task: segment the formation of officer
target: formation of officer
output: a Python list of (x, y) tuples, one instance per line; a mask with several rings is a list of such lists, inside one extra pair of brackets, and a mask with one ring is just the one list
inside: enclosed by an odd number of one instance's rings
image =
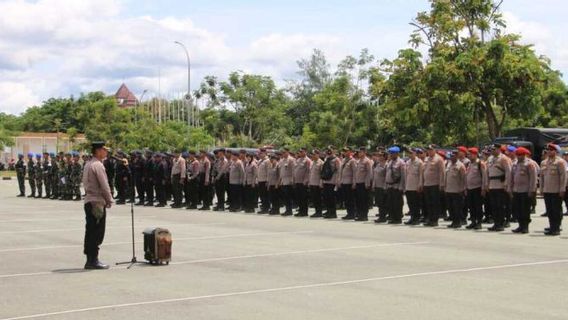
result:
[[(387, 147), (370, 152), (365, 148), (337, 148), (330, 146), (322, 150), (301, 148), (293, 152), (286, 148), (277, 151), (264, 149), (232, 150), (218, 149), (212, 153), (202, 150), (198, 152), (177, 150), (171, 153), (154, 152), (150, 150), (134, 151), (129, 154), (120, 151), (102, 160), (110, 192), (117, 200), (118, 205), (138, 200), (137, 205), (193, 209), (252, 213), (302, 217), (309, 216), (310, 207), (314, 209), (311, 218), (337, 219), (338, 208), (346, 208), (342, 220), (368, 221), (370, 209), (377, 207), (375, 223), (402, 224), (413, 226), (438, 227), (441, 220), (449, 221), (448, 228), (478, 230), (489, 224), (487, 231), (500, 232), (518, 223), (513, 233), (525, 234), (529, 232), (530, 216), (536, 202), (537, 193), (543, 194), (550, 226), (544, 234), (553, 236), (561, 233), (562, 203), (566, 201), (568, 157), (561, 158), (561, 149), (555, 144), (548, 145), (542, 163), (536, 164), (527, 148), (494, 144), (484, 149), (461, 146), (453, 150), (444, 150), (434, 145), (418, 148)], [(76, 153), (55, 155), (28, 155), (28, 164), (21, 155), (16, 166), (18, 171), (20, 195), (25, 194), (23, 178), (27, 172), (32, 196), (40, 197), (44, 186), (48, 197), (68, 200), (80, 198), (80, 176), (84, 162)], [(408, 220), (404, 221), (404, 202), (408, 205)]]

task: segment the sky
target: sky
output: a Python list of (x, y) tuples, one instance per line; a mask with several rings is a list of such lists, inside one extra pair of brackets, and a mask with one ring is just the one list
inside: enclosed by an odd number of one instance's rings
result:
[[(187, 66), (185, 52), (173, 41), (180, 41), (188, 47), (192, 63), (191, 87), (196, 90), (204, 76), (213, 75), (224, 80), (230, 72), (237, 70), (271, 76), (279, 83), (297, 78), (297, 60), (309, 57), (314, 47), (323, 50), (332, 65), (348, 55), (356, 55), (365, 47), (377, 58), (394, 58), (399, 50), (408, 46), (409, 35), (413, 29), (408, 23), (420, 11), (428, 10), (428, 0), (263, 0), (34, 0), (0, 0), (0, 112), (17, 114), (52, 97), (66, 97), (92, 91), (101, 91), (112, 95), (123, 82), (139, 97), (144, 90), (148, 91), (146, 98), (160, 94), (167, 98), (180, 97), (187, 86)], [(536, 52), (550, 57), (554, 68), (568, 76), (568, 21), (564, 16), (568, 9), (568, 0), (505, 0), (502, 9), (508, 25), (508, 31), (521, 34), (524, 42), (534, 44)]]

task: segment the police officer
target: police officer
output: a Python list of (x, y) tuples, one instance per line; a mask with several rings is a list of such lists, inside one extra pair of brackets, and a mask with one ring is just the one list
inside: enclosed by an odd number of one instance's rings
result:
[(425, 220), (424, 226), (430, 227), (434, 227), (438, 226), (438, 222), (441, 212), (441, 194), (444, 190), (445, 178), (445, 160), (436, 152), (436, 148), (434, 145), (430, 145), (426, 148), (428, 157), (427, 156), (424, 166), (424, 177), (423, 181), (424, 185), (423, 190), (426, 209), (428, 215)]
[(275, 154), (270, 155), (270, 162), (267, 169), (268, 171), (268, 175), (267, 186), (269, 194), (270, 204), (270, 208), (269, 215), (280, 215), (280, 199), (281, 199), (279, 186), (280, 182), (279, 169), (278, 163), (279, 157)]
[(188, 160), (186, 163), (186, 171), (187, 169), (186, 178), (187, 179), (186, 184), (185, 194), (186, 198), (186, 209), (196, 209), (199, 201), (199, 174), (200, 164), (196, 157), (196, 153), (193, 151), (191, 151), (187, 154), (189, 155)]
[(216, 151), (216, 159), (214, 165), (214, 170), (215, 174), (214, 179), (215, 192), (217, 200), (217, 203), (213, 211), (225, 211), (225, 206), (226, 194), (228, 186), (229, 166), (229, 162), (226, 157), (224, 147)]
[(135, 157), (133, 165), (133, 170), (134, 182), (136, 190), (138, 197), (138, 201), (135, 205), (139, 206), (144, 205), (146, 200), (145, 195), (146, 188), (145, 187), (145, 178), (146, 180), (145, 172), (146, 160), (140, 151), (135, 151)]
[(40, 154), (36, 154), (36, 161), (34, 171), (34, 177), (36, 181), (35, 184), (36, 182), (37, 193), (35, 198), (42, 198), (43, 190), (43, 177), (44, 173), (42, 159), (42, 155)]
[(211, 197), (211, 163), (209, 159), (205, 150), (200, 150), (200, 157), (199, 180), (200, 184), (199, 186), (200, 194), (200, 199), (202, 202), (202, 206), (199, 210), (203, 211), (210, 210), (211, 205), (210, 201)]
[(297, 217), (308, 217), (308, 207), (309, 203), (308, 198), (308, 188), (310, 176), (310, 169), (312, 165), (312, 161), (307, 157), (307, 148), (302, 148), (298, 151), (298, 155), (295, 161), (294, 166), (293, 172), (294, 180), (294, 188), (296, 196), (296, 202), (298, 206), (298, 212), (294, 215)]
[(36, 194), (36, 188), (35, 181), (36, 183), (35, 172), (35, 164), (33, 159), (35, 155), (32, 153), (28, 153), (27, 172), (28, 170), (28, 182), (30, 186), (31, 194), (27, 197), (31, 198), (35, 198)]
[(461, 228), (462, 224), (465, 224), (466, 217), (463, 216), (464, 198), (466, 187), (466, 168), (463, 162), (459, 161), (457, 151), (453, 151), (449, 153), (450, 157), (450, 161), (446, 170), (445, 192), (450, 218), (452, 222), (448, 227), (456, 229)]
[(311, 153), (311, 157), (312, 163), (310, 167), (309, 174), (309, 179), (308, 183), (309, 191), (310, 198), (315, 210), (314, 214), (309, 217), (313, 218), (323, 218), (322, 195), (322, 189), (323, 185), (321, 177), (321, 173), (323, 168), (324, 162), (321, 158), (320, 152), (318, 149), (314, 149)]
[(492, 155), (488, 160), (487, 164), (488, 176), (488, 184), (486, 187), (492, 213), (494, 220), (494, 225), (487, 230), (497, 232), (504, 230), (507, 204), (507, 197), (508, 183), (510, 180), (510, 174), (511, 170), (510, 166), (510, 162), (501, 151), (501, 145), (495, 144), (492, 148)]
[(43, 183), (45, 187), (45, 194), (44, 198), (50, 199), (52, 192), (52, 180), (53, 180), (51, 176), (51, 165), (50, 156), (48, 152), (44, 152), (43, 155), (43, 161), (42, 165), (43, 171)]
[(416, 155), (424, 152), (419, 148), (414, 148), (410, 150), (410, 155), (406, 165), (406, 170), (405, 193), (411, 217), (405, 224), (408, 225), (420, 225), (421, 209), (421, 201), (420, 196), (423, 190), (423, 182), (424, 162)]
[(518, 218), (519, 225), (517, 229), (511, 230), (515, 233), (520, 233), (525, 234), (529, 232), (531, 200), (536, 192), (537, 188), (538, 175), (535, 163), (526, 159), (532, 154), (525, 148), (521, 147), (515, 150), (517, 158), (517, 162), (513, 165), (509, 185), (509, 193), (515, 204), (518, 211), (516, 214)]
[(172, 188), (174, 201), (171, 207), (174, 208), (181, 208), (182, 204), (182, 191), (183, 187), (186, 177), (186, 160), (182, 157), (180, 152), (177, 149), (174, 153), (171, 174)]
[(81, 201), (81, 193), (80, 189), (82, 174), (82, 167), (80, 161), (80, 156), (78, 152), (73, 152), (73, 161), (71, 175), (71, 194), (75, 201)]
[(168, 174), (167, 168), (167, 164), (165, 159), (165, 155), (161, 153), (155, 153), (154, 156), (154, 163), (153, 180), (155, 188), (156, 201), (158, 202), (155, 207), (164, 207), (167, 205), (166, 196), (166, 189), (165, 191), (166, 183), (166, 178)]
[(243, 206), (245, 213), (254, 213), (255, 208), (257, 200), (257, 184), (258, 166), (253, 153), (247, 153), (246, 157), (244, 185), (244, 204)]
[(471, 223), (465, 229), (471, 229), (478, 230), (482, 229), (483, 215), (483, 204), (486, 193), (485, 186), (487, 183), (487, 174), (486, 165), (483, 161), (479, 159), (479, 149), (474, 147), (468, 149), (468, 155), (470, 163), (466, 170), (466, 204), (470, 213)]
[(355, 176), (357, 160), (353, 158), (353, 153), (351, 147), (343, 147), (343, 154), (344, 158), (341, 164), (340, 175), (340, 190), (345, 206), (347, 212), (346, 216), (342, 217), (343, 220), (354, 220), (356, 217), (356, 211), (354, 201), (354, 176)]
[(150, 207), (154, 205), (154, 170), (155, 162), (153, 158), (153, 152), (147, 148), (144, 153), (145, 153), (145, 162), (143, 172), (144, 201), (145, 200), (144, 206)]
[(259, 149), (258, 172), (257, 178), (258, 188), (258, 194), (261, 202), (260, 209), (257, 214), (267, 214), (270, 209), (270, 200), (267, 183), (268, 179), (268, 169), (270, 161), (266, 153), (266, 149), (263, 148)]
[(129, 164), (125, 153), (120, 150), (117, 154), (120, 161), (116, 161), (116, 175), (117, 199), (116, 204), (118, 205), (125, 204), (129, 193)]
[(356, 221), (368, 221), (369, 201), (369, 194), (372, 186), (373, 168), (373, 163), (367, 156), (367, 151), (365, 147), (360, 147), (358, 153), (358, 160), (355, 169), (355, 174), (353, 180), (353, 185), (355, 194), (354, 197), (355, 199)]
[(241, 199), (242, 201), (242, 190), (245, 180), (245, 171), (244, 166), (241, 160), (237, 151), (234, 151), (232, 154), (231, 164), (229, 170), (229, 177), (230, 201), (230, 212), (239, 212), (242, 208)]
[(83, 184), (86, 192), (84, 208), (86, 220), (86, 227), (84, 241), (84, 254), (88, 257), (84, 269), (108, 269), (108, 266), (98, 260), (99, 247), (102, 243), (104, 238), (106, 221), (106, 210), (112, 207), (112, 197), (106, 175), (104, 166), (102, 161), (109, 153), (102, 142), (97, 142), (92, 144), (92, 151), (93, 157), (85, 166), (85, 173), (82, 178)]
[(390, 155), (390, 159), (387, 164), (385, 180), (386, 182), (387, 193), (388, 219), (388, 224), (401, 224), (403, 216), (403, 193), (405, 189), (406, 177), (406, 167), (404, 161), (399, 157), (401, 150), (399, 146), (393, 146), (387, 150)]
[(18, 154), (18, 160), (15, 165), (20, 193), (19, 193), (18, 197), (25, 197), (25, 184), (26, 166), (23, 154)]
[(322, 169), (321, 176), (323, 187), (323, 200), (326, 211), (323, 215), (325, 219), (336, 219), (337, 215), (336, 211), (337, 207), (337, 200), (336, 193), (340, 185), (341, 167), (341, 161), (335, 154), (335, 149), (333, 146), (329, 146), (326, 151), (326, 158)]
[(562, 200), (565, 196), (567, 179), (566, 167), (567, 165), (565, 161), (557, 155), (561, 150), (559, 146), (554, 144), (550, 144), (547, 146), (548, 154), (545, 165), (545, 169), (541, 171), (541, 192), (544, 196), (546, 209), (550, 226), (545, 231), (545, 235), (552, 236), (556, 236), (560, 235), (560, 230), (562, 219)]
[(284, 213), (282, 213), (282, 216), (289, 216), (293, 215), (292, 209), (294, 193), (293, 184), (294, 186), (294, 170), (295, 160), (291, 156), (288, 148), (283, 148), (281, 158), (278, 165), (279, 169), (280, 183), (279, 184), (281, 196), (284, 202), (286, 208)]
[(377, 151), (375, 157), (375, 161), (373, 171), (373, 187), (375, 198), (375, 204), (378, 208), (378, 214), (375, 216), (379, 217), (375, 220), (375, 223), (385, 223), (389, 220), (387, 219), (388, 213), (386, 187), (387, 154), (383, 151)]

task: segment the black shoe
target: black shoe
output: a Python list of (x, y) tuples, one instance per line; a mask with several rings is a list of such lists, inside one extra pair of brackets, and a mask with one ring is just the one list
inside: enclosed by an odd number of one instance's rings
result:
[(486, 217), (486, 219), (485, 217), (482, 221), (482, 223), (486, 224), (490, 224), (494, 223), (494, 220), (491, 218)]
[(453, 223), (449, 225), (448, 224), (447, 228), (457, 229), (461, 228), (461, 223), (459, 224)]
[(277, 211), (271, 211), (270, 210), (269, 215), (279, 215), (281, 214)]
[[(544, 229), (545, 232), (548, 231), (552, 230), (551, 229), (547, 227), (547, 228)], [(562, 232), (563, 230), (564, 229), (560, 228), (559, 231)]]
[(141, 202), (138, 202), (134, 205), (137, 206), (141, 206), (145, 205), (143, 201), (139, 201)]
[(505, 222), (503, 227), (505, 228), (509, 228), (510, 227), (510, 223), (509, 222)]
[(261, 210), (256, 213), (259, 215), (269, 214), (268, 213), (268, 212), (264, 210)]
[(294, 214), (291, 212), (286, 212), (282, 214), (280, 215), (282, 216), (291, 216)]
[(519, 227), (516, 229), (512, 230), (513, 233), (520, 234), (528, 234), (529, 232), (528, 228), (523, 228)]
[(20, 194), (18, 195), (16, 196), (18, 197), (25, 197), (25, 194)]
[(214, 208), (213, 211), (223, 211), (226, 209), (223, 207), (218, 207), (218, 206)]
[(337, 215), (323, 215), (323, 218), (326, 219), (337, 219)]
[(470, 230), (474, 229), (477, 224), (473, 223), (469, 224), (466, 228), (466, 229)]
[(306, 217), (309, 215), (305, 213), (298, 213), (293, 216), (298, 217)]
[(488, 231), (495, 232), (500, 232), (504, 231), (504, 228), (500, 226), (495, 225), (493, 226), (488, 228)]
[(476, 230), (481, 230), (483, 228), (481, 223), (479, 223), (475, 225), (473, 229)]
[(420, 225), (420, 221), (416, 219), (411, 219), (403, 224), (407, 225), (412, 226)]
[(181, 208), (181, 205), (175, 204), (173, 204), (169, 206), (172, 208), (175, 209)]
[(196, 205), (189, 205), (191, 206), (187, 206), (186, 209), (190, 210), (194, 210), (198, 208), (197, 207)]
[(368, 218), (364, 217), (358, 217), (354, 219), (355, 221), (362, 222), (368, 221)]
[(109, 269), (109, 266), (97, 260), (96, 261), (91, 263), (87, 262), (85, 265), (84, 269), (91, 270), (104, 270)]
[(74, 198), (74, 201), (80, 201), (83, 199), (79, 196), (78, 196)]
[(341, 218), (343, 220), (354, 220), (355, 218), (354, 216), (348, 215)]
[(378, 224), (382, 223), (386, 223), (389, 221), (385, 218), (380, 218), (373, 221)]
[(154, 207), (160, 208), (164, 207), (167, 205), (163, 203), (159, 203), (161, 204), (158, 204)]
[(323, 213), (314, 213), (314, 214), (309, 217), (312, 218), (320, 218), (325, 217), (321, 214)]
[(560, 231), (554, 230), (556, 231), (548, 230), (550, 231), (546, 231), (543, 233), (547, 236), (558, 236), (560, 235)]
[(29, 198), (35, 198), (35, 194), (32, 194), (27, 197)]
[(115, 203), (117, 205), (122, 205), (126, 203), (124, 200), (120, 200)]
[(540, 215), (542, 217), (548, 217), (548, 215), (546, 212)]
[(448, 222), (452, 221), (452, 218), (448, 217), (444, 217), (443, 220), (443, 221)]
[(146, 207), (153, 207), (154, 206), (153, 202), (148, 202), (143, 205)]
[(202, 206), (204, 207), (197, 209), (200, 211), (209, 211), (210, 209), (210, 207), (208, 206)]
[(394, 225), (398, 225), (402, 224), (402, 220), (391, 220), (387, 222), (389, 223), (388, 224)]

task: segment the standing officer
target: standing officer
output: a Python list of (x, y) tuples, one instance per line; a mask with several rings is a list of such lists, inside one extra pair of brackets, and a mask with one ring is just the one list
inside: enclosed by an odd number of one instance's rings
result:
[(483, 214), (483, 210), (482, 208), (485, 196), (485, 186), (487, 183), (487, 175), (486, 164), (478, 158), (479, 152), (479, 148), (468, 148), (468, 155), (470, 160), (470, 164), (466, 170), (466, 204), (470, 213), (471, 223), (465, 229), (471, 229), (478, 230), (482, 229)]
[[(109, 187), (111, 191), (111, 194), (114, 198), (114, 191), (116, 166), (115, 161), (113, 157), (106, 157), (108, 158), (104, 159), (103, 164), (105, 168), (108, 182), (109, 182)], [(109, 151), (107, 152), (110, 152), (110, 148)]]
[(319, 218), (323, 217), (322, 206), (322, 188), (323, 186), (321, 177), (321, 173), (323, 168), (324, 162), (321, 158), (319, 150), (315, 149), (311, 153), (311, 157), (312, 163), (310, 167), (309, 176), (309, 180), (308, 184), (309, 188), (309, 194), (313, 205), (315, 209), (315, 213), (310, 218)]
[(388, 221), (389, 224), (401, 224), (403, 216), (403, 193), (405, 189), (406, 175), (406, 167), (404, 161), (399, 156), (401, 150), (399, 146), (394, 146), (388, 149), (390, 156), (390, 160), (387, 164), (386, 175), (387, 198), (388, 214), (389, 212)]
[(59, 181), (59, 156), (54, 153), (50, 153), (50, 158), (51, 164), (50, 169), (51, 185), (52, 191), (50, 199), (56, 199), (58, 198), (60, 194)]
[(373, 163), (367, 156), (367, 151), (365, 147), (360, 147), (358, 154), (359, 158), (356, 164), (353, 184), (355, 195), (356, 221), (368, 221), (369, 201), (369, 194), (372, 185), (373, 169)]
[(344, 220), (352, 220), (356, 218), (356, 212), (354, 202), (354, 178), (356, 170), (357, 160), (353, 158), (353, 153), (350, 147), (345, 147), (343, 150), (343, 154), (344, 158), (341, 165), (340, 176), (340, 191), (344, 201), (347, 215), (341, 218)]
[(174, 208), (181, 208), (182, 204), (182, 191), (184, 182), (186, 178), (186, 162), (177, 149), (174, 153), (172, 168), (171, 173), (172, 188), (174, 201), (171, 207)]
[(31, 198), (35, 198), (36, 194), (36, 189), (35, 180), (36, 182), (35, 173), (35, 165), (33, 160), (34, 156), (34, 154), (32, 153), (28, 153), (28, 162), (27, 166), (28, 170), (28, 181), (30, 186), (31, 194), (27, 197)]
[(441, 212), (441, 194), (444, 190), (445, 178), (445, 160), (437, 153), (434, 145), (430, 145), (426, 148), (428, 156), (426, 159), (424, 166), (424, 188), (423, 186), (425, 204), (428, 215), (425, 220), (424, 226), (433, 227), (438, 226), (438, 222)]
[(129, 172), (128, 161), (125, 154), (121, 150), (117, 154), (120, 161), (116, 161), (116, 177), (117, 195), (117, 199), (116, 204), (118, 205), (125, 204), (127, 199), (128, 192), (129, 178)]
[(84, 239), (84, 253), (87, 257), (87, 261), (85, 265), (85, 269), (108, 269), (108, 266), (99, 261), (98, 257), (99, 253), (99, 247), (102, 243), (104, 238), (106, 221), (106, 210), (112, 207), (112, 197), (104, 166), (102, 162), (109, 153), (102, 142), (96, 142), (92, 144), (92, 151), (93, 157), (85, 166), (84, 174), (82, 178), (86, 194), (84, 202), (84, 208), (86, 220), (86, 227)]
[(210, 204), (211, 195), (210, 197), (211, 189), (211, 185), (210, 181), (211, 175), (210, 176), (211, 168), (211, 163), (209, 159), (205, 150), (200, 150), (200, 166), (199, 173), (200, 191), (201, 195), (200, 197), (203, 205), (199, 210), (203, 211), (210, 210), (211, 202)]
[(293, 185), (294, 183), (294, 169), (295, 161), (290, 155), (289, 148), (283, 148), (281, 158), (278, 165), (279, 169), (279, 173), (280, 181), (279, 186), (281, 195), (285, 205), (286, 210), (281, 216), (289, 216), (293, 215), (292, 208), (294, 193)]
[(48, 152), (44, 152), (43, 155), (43, 162), (42, 166), (43, 170), (43, 183), (45, 187), (45, 194), (44, 198), (50, 199), (52, 192), (52, 184), (51, 169), (51, 165), (50, 156)]
[(487, 229), (490, 231), (498, 232), (504, 230), (506, 212), (508, 183), (510, 179), (510, 174), (511, 170), (510, 166), (510, 162), (501, 152), (501, 145), (495, 144), (492, 148), (492, 155), (489, 159), (487, 164), (488, 176), (488, 186), (486, 187), (490, 204), (491, 210), (494, 220), (494, 226)]
[(216, 160), (214, 164), (214, 168), (215, 174), (214, 180), (215, 190), (217, 201), (216, 208), (215, 206), (214, 211), (225, 211), (225, 202), (228, 185), (229, 162), (224, 154), (226, 150), (222, 148), (216, 151)]
[(450, 214), (450, 218), (452, 222), (447, 228), (459, 229), (465, 222), (466, 217), (463, 215), (464, 199), (464, 195), (466, 188), (466, 168), (463, 162), (459, 161), (457, 151), (450, 152), (450, 161), (447, 167), (446, 175), (445, 190), (448, 207)]
[(73, 161), (71, 175), (71, 195), (76, 197), (73, 199), (76, 201), (80, 201), (81, 199), (81, 193), (80, 188), (82, 175), (82, 171), (83, 169), (79, 161), (80, 160), (80, 156), (78, 152), (74, 152), (73, 155)]
[(186, 178), (187, 180), (185, 185), (186, 209), (196, 209), (199, 201), (199, 170), (200, 164), (196, 157), (196, 153), (190, 150), (188, 160), (186, 164), (186, 171), (187, 169)]
[(259, 214), (266, 214), (269, 212), (270, 206), (269, 196), (267, 183), (268, 179), (268, 171), (270, 160), (266, 154), (266, 149), (262, 148), (259, 150), (258, 173), (257, 179), (258, 185), (258, 192), (261, 204)]
[(154, 206), (154, 173), (153, 175), (154, 170), (155, 162), (153, 158), (153, 152), (147, 148), (145, 151), (145, 163), (143, 171), (144, 196), (145, 202), (144, 206)]
[(306, 151), (307, 153), (307, 148), (301, 148), (298, 152), (298, 156), (296, 160), (294, 165), (294, 169), (293, 173), (295, 186), (296, 200), (298, 207), (298, 212), (294, 215), (297, 217), (308, 217), (308, 188), (310, 176), (310, 170), (312, 162), (307, 156)]
[(529, 232), (531, 200), (536, 192), (537, 188), (538, 175), (536, 166), (533, 161), (528, 161), (527, 157), (530, 157), (531, 153), (525, 148), (521, 147), (515, 150), (517, 161), (513, 166), (509, 186), (509, 192), (518, 211), (516, 213), (519, 224), (518, 228), (513, 230), (513, 233), (520, 233), (525, 234)]
[(242, 162), (239, 157), (239, 153), (235, 150), (232, 154), (232, 159), (229, 170), (229, 186), (231, 198), (230, 201), (230, 212), (236, 212), (240, 211), (242, 206), (241, 202), (242, 196), (242, 188), (244, 183), (245, 177), (245, 173), (244, 166)]
[(34, 171), (34, 176), (36, 181), (36, 185), (37, 191), (36, 198), (42, 198), (43, 186), (43, 177), (44, 173), (42, 161), (42, 155), (40, 154), (36, 154), (36, 161)]
[(254, 213), (257, 200), (256, 193), (257, 195), (257, 184), (258, 166), (253, 153), (247, 153), (246, 157), (244, 185), (244, 209), (245, 213)]
[(383, 149), (382, 151), (377, 152), (374, 166), (373, 171), (373, 186), (375, 198), (375, 204), (378, 208), (378, 213), (376, 216), (379, 218), (375, 220), (375, 223), (386, 223), (387, 221), (388, 212), (386, 192), (386, 180), (387, 160), (387, 156)]
[(423, 150), (419, 148), (414, 148), (410, 150), (410, 157), (406, 164), (406, 170), (405, 193), (411, 217), (409, 221), (405, 222), (406, 225), (420, 225), (421, 207), (420, 193), (422, 193), (423, 185), (423, 180), (424, 164), (421, 159), (417, 157), (417, 154), (423, 153)]
[(545, 167), (547, 169), (542, 170), (540, 183), (541, 187), (541, 192), (544, 196), (546, 209), (550, 226), (545, 231), (545, 235), (552, 236), (556, 236), (560, 235), (560, 230), (562, 219), (562, 200), (565, 195), (567, 179), (566, 167), (567, 165), (565, 161), (557, 155), (561, 151), (560, 147), (554, 144), (550, 144), (547, 146), (548, 154), (544, 168)]
[(135, 151), (135, 161), (133, 165), (133, 169), (134, 181), (138, 198), (138, 202), (134, 205), (140, 206), (144, 205), (146, 200), (145, 195), (145, 172), (146, 160), (140, 151)]
[(267, 184), (270, 200), (270, 208), (269, 215), (280, 215), (280, 194), (279, 186), (280, 180), (278, 162), (278, 156), (273, 153), (270, 157), (270, 162), (268, 166), (268, 177)]
[(164, 160), (165, 155), (161, 153), (154, 153), (154, 163), (153, 180), (155, 188), (155, 196), (157, 203), (155, 207), (165, 207), (167, 203), (166, 200), (166, 191), (165, 189), (166, 185), (167, 169), (167, 165), (165, 159)]
[(20, 193), (19, 193), (18, 197), (25, 197), (25, 184), (26, 166), (23, 154), (18, 154), (18, 160), (15, 165), (19, 187), (19, 189)]
[(325, 219), (337, 219), (337, 202), (336, 193), (340, 183), (341, 160), (335, 155), (335, 149), (333, 146), (329, 146), (326, 151), (326, 158), (322, 168), (321, 176), (323, 187), (323, 200), (326, 211), (323, 215)]

